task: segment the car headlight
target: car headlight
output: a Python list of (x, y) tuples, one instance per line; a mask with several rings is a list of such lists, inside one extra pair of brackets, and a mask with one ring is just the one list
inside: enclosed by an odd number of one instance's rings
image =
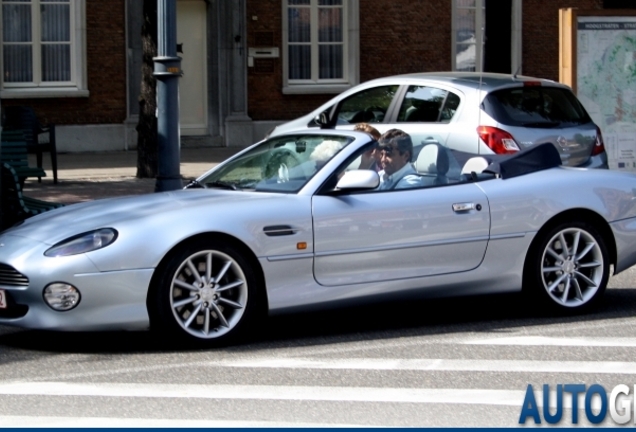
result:
[(75, 287), (69, 284), (61, 282), (57, 282), (47, 285), (43, 291), (43, 298), (48, 306), (57, 311), (67, 311), (72, 309), (79, 304), (81, 297), (79, 290)]
[(111, 228), (103, 228), (97, 230), (77, 235), (69, 238), (53, 246), (44, 253), (45, 256), (52, 257), (69, 256), (89, 252), (103, 248), (113, 243), (116, 239), (118, 235), (117, 231)]

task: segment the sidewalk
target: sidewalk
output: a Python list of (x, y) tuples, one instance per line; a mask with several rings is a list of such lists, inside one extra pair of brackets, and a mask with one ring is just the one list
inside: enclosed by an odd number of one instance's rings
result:
[[(58, 184), (53, 184), (53, 175), (51, 169), (49, 154), (43, 154), (43, 167), (48, 175), (39, 184), (37, 178), (27, 178), (24, 188), (24, 194), (30, 197), (67, 204), (102, 198), (149, 193), (154, 193), (156, 179), (136, 179), (137, 151), (118, 151), (116, 152), (72, 153), (58, 154)], [(180, 172), (184, 180), (184, 185), (190, 180), (199, 176), (214, 166), (241, 150), (241, 148), (201, 147), (203, 148), (182, 148)], [(36, 162), (34, 155), (29, 155), (30, 165), (35, 166)]]

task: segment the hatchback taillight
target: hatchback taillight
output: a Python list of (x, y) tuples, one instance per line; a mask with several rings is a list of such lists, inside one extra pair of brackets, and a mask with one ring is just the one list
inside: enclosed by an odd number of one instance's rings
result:
[(497, 154), (512, 154), (521, 150), (513, 136), (509, 133), (501, 129), (489, 126), (478, 126), (477, 131), (478, 135), (493, 152)]
[(596, 130), (597, 132), (594, 147), (593, 145), (591, 156), (595, 156), (605, 152), (604, 143), (601, 131), (599, 127), (597, 125)]

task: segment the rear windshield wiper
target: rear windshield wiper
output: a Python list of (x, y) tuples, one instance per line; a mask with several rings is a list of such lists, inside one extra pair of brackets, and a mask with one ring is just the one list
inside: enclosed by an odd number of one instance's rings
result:
[(524, 127), (537, 128), (554, 128), (561, 125), (561, 122), (557, 122), (556, 121), (552, 122), (528, 122), (520, 124)]

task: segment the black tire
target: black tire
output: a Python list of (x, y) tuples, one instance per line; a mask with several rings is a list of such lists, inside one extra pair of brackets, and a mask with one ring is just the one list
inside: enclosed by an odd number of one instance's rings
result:
[(163, 261), (153, 277), (152, 290), (148, 301), (151, 329), (162, 337), (166, 333), (174, 341), (209, 346), (217, 346), (231, 344), (243, 339), (249, 331), (255, 328), (255, 321), (261, 317), (265, 304), (261, 301), (262, 293), (259, 281), (248, 260), (235, 246), (214, 238), (200, 238), (186, 243), (176, 248)]
[(606, 244), (603, 238), (593, 226), (588, 223), (580, 221), (574, 221), (559, 224), (542, 234), (535, 240), (526, 258), (524, 273), (524, 291), (541, 304), (556, 312), (565, 313), (577, 313), (586, 311), (594, 307), (602, 297), (608, 283), (610, 263)]

